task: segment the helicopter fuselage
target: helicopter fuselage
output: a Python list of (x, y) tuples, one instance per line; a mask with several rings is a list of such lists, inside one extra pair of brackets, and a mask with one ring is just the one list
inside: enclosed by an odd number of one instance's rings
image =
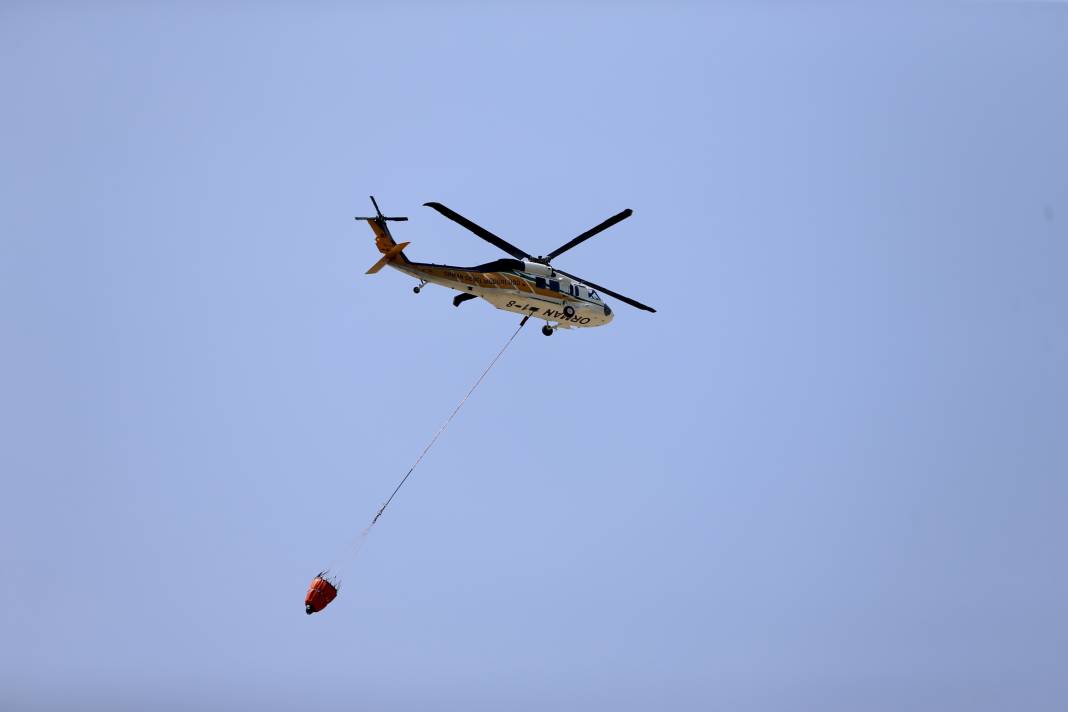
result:
[(613, 312), (595, 290), (542, 264), (523, 260), (505, 259), (470, 268), (427, 263), (391, 261), (388, 266), (421, 280), (422, 284), (431, 283), (482, 298), (497, 308), (555, 323), (561, 328), (576, 328), (600, 326), (613, 320)]

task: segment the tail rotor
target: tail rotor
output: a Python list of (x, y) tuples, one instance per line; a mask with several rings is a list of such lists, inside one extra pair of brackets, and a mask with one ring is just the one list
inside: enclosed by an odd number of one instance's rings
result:
[(408, 217), (388, 217), (383, 215), (373, 195), (369, 197), (376, 210), (376, 216), (372, 217), (356, 217), (355, 220), (368, 220), (382, 223), (385, 221), (407, 221)]

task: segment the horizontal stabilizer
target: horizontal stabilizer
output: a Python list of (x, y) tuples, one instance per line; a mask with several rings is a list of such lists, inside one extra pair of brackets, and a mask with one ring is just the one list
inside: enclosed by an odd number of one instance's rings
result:
[(396, 245), (387, 251), (380, 260), (373, 265), (365, 274), (374, 274), (378, 272), (391, 261), (395, 260), (411, 242), (404, 242)]

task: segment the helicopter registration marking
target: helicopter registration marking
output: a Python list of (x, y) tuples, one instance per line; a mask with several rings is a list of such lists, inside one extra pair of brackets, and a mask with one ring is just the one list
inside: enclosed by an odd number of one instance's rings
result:
[[(576, 314), (570, 317), (560, 310), (545, 309), (543, 316), (544, 318), (586, 325), (592, 320), (588, 317), (581, 317)], [(529, 303), (523, 304), (518, 303), (513, 300), (509, 300), (505, 306), (507, 308), (515, 308), (524, 311), (529, 311), (533, 314), (537, 313), (542, 309), (538, 307), (530, 305)]]
[(537, 313), (540, 309), (539, 307), (530, 305), (529, 303), (524, 304), (520, 304), (513, 300), (509, 300), (505, 306), (508, 308), (515, 308), (520, 309), (526, 311), (530, 311), (533, 313)]

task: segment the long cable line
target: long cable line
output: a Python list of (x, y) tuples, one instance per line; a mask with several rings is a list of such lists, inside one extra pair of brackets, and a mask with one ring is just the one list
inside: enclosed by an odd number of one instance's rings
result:
[(369, 531), (378, 520), (401, 488), (442, 434), (448, 427), (454, 418), (507, 349), (526, 323), (528, 318), (524, 318), (516, 330), (481, 374), (474, 384), (434, 435), (409, 470), (400, 481), (388, 498), (375, 515), (365, 531)]
[(367, 527), (363, 529), (350, 546), (348, 555), (341, 555), (333, 560), (327, 568), (317, 578), (321, 578), (331, 570), (335, 570), (335, 578), (330, 581), (332, 586), (337, 586), (341, 577), (337, 569), (344, 559), (351, 561), (359, 553), (367, 539), (372, 528), (377, 522), (402, 487), (477, 388), (482, 382), (514, 340), (530, 316), (521, 321), (519, 326), (493, 358), (463, 398), (440, 427), (420, 454), (414, 463), (397, 485), (388, 498), (379, 509)]

